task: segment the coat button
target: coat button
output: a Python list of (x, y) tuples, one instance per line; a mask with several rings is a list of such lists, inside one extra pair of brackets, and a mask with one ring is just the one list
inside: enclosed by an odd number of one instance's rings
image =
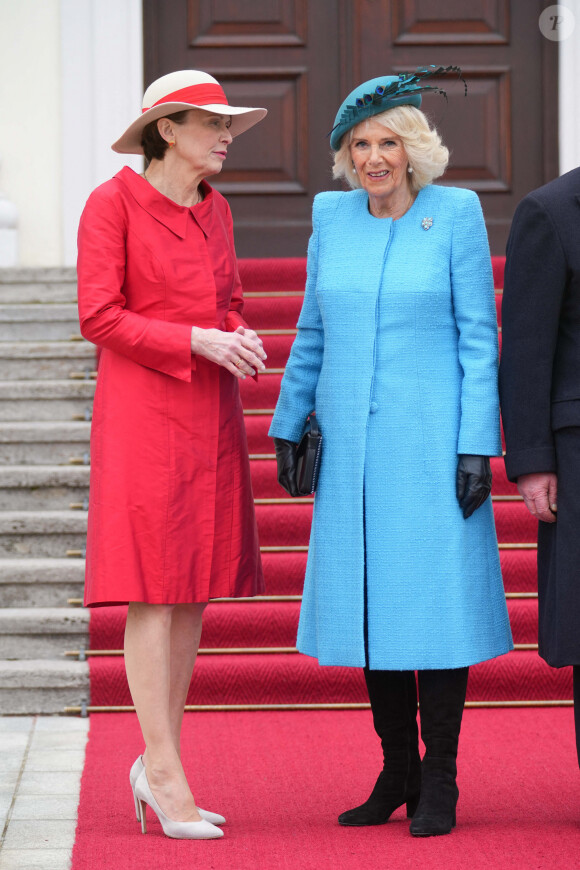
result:
[(372, 414), (376, 413), (378, 409), (378, 405), (377, 402), (373, 401), (370, 404), (370, 413)]

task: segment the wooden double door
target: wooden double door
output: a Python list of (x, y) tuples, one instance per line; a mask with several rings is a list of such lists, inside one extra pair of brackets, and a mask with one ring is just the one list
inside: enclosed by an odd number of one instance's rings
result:
[(540, 0), (379, 0), (144, 0), (145, 84), (175, 69), (196, 68), (212, 73), (223, 86), (232, 104), (266, 106), (268, 118), (234, 142), (222, 173), (211, 182), (230, 200), (239, 257), (304, 256), (309, 235), (312, 197), (319, 191), (339, 188), (332, 178), (328, 135), (339, 105), (352, 87), (375, 76), (409, 71), (426, 64), (461, 66), (468, 88), (468, 97), (457, 78), (441, 81), (448, 98), (426, 95), (422, 105), (451, 151), (451, 163), (442, 182), (476, 189), (482, 200), (493, 254), (503, 254), (513, 211), (523, 194), (557, 176), (557, 44), (542, 37), (537, 21), (545, 3)]

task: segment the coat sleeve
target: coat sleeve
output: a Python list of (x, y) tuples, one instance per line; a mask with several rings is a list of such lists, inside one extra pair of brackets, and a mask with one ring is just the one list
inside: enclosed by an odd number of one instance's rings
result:
[(458, 354), (462, 370), (460, 427), (457, 448), (458, 454), (501, 455), (498, 384), (498, 339), (492, 269), (485, 222), (477, 195), (470, 191), (463, 191), (455, 212), (451, 250), (451, 282), (454, 313), (458, 331)]
[(299, 442), (304, 430), (307, 416), (315, 409), (315, 395), (323, 357), (324, 335), (322, 320), (316, 294), (319, 247), (319, 234), (318, 205), (315, 198), (313, 213), (313, 231), (308, 245), (307, 276), (304, 301), (298, 322), (298, 332), (289, 357), (282, 382), (281, 389), (269, 435), (282, 438), (295, 442)]
[(191, 353), (191, 326), (179, 324), (143, 316), (126, 308), (126, 298), (123, 292), (126, 263), (126, 218), (121, 214), (110, 196), (97, 189), (89, 198), (81, 217), (78, 236), (78, 302), (81, 333), (85, 338), (98, 346), (112, 350), (142, 365), (185, 381), (191, 381), (191, 371), (196, 365)]
[(508, 241), (502, 309), (502, 357), (500, 369), (500, 388), (506, 448), (506, 469), (509, 480), (515, 481), (521, 474), (556, 471), (556, 458), (551, 423), (551, 400), (552, 376), (558, 336), (560, 311), (566, 286), (567, 264), (560, 238), (551, 217), (542, 203), (531, 194), (520, 203), (515, 213)]
[(227, 206), (226, 217), (227, 239), (233, 253), (234, 263), (234, 281), (230, 304), (228, 313), (225, 319), (225, 331), (229, 332), (233, 332), (240, 326), (248, 329), (248, 325), (243, 316), (243, 310), (244, 306), (242, 285), (239, 273), (237, 258), (235, 254), (235, 248), (233, 232), (233, 223), (229, 206)]

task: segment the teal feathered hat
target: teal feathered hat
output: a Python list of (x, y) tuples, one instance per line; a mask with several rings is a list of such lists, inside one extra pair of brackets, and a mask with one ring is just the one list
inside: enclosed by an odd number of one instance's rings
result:
[(421, 104), (422, 93), (428, 91), (441, 94), (446, 98), (446, 92), (436, 86), (421, 84), (426, 77), (454, 72), (462, 79), (467, 94), (467, 86), (461, 75), (461, 68), (454, 66), (444, 67), (432, 65), (418, 68), (414, 73), (407, 73), (394, 76), (384, 76), (375, 78), (361, 84), (348, 95), (338, 110), (330, 137), (331, 148), (335, 151), (339, 151), (342, 135), (362, 121), (399, 105), (410, 105), (418, 108)]

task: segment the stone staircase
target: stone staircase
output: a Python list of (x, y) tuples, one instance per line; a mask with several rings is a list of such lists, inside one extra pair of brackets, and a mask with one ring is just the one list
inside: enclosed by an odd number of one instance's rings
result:
[(76, 277), (74, 269), (0, 269), (0, 714), (59, 713), (67, 706), (80, 706), (89, 697), (89, 679), (87, 662), (67, 658), (65, 651), (84, 649), (88, 642), (88, 611), (68, 602), (82, 597), (89, 474), (89, 433), (94, 381), (94, 347), (80, 337), (76, 304)]

